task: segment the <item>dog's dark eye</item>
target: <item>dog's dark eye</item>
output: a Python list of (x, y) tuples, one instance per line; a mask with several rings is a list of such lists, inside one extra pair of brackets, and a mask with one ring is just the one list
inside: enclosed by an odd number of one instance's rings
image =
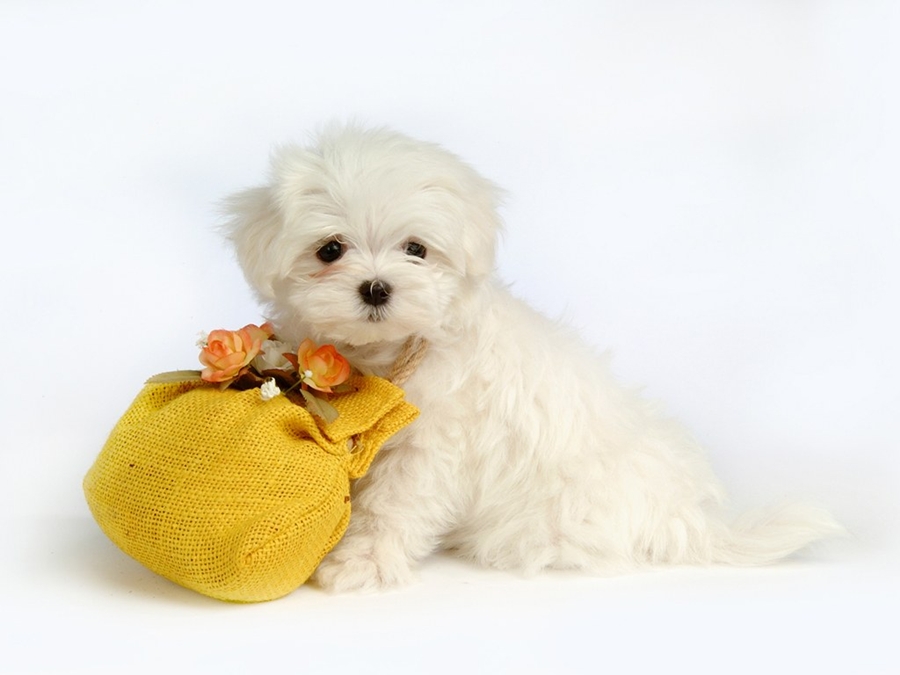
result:
[(323, 245), (317, 250), (316, 255), (319, 260), (325, 263), (331, 263), (339, 259), (345, 251), (344, 244), (337, 240), (330, 240)]
[(426, 247), (422, 244), (414, 241), (409, 241), (406, 246), (406, 252), (408, 255), (424, 259), (426, 256), (427, 251)]

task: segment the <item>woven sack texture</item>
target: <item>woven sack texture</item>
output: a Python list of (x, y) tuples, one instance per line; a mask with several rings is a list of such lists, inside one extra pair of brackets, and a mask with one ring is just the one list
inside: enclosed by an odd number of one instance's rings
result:
[(384, 379), (361, 376), (352, 380), (353, 391), (329, 399), (341, 416), (328, 426), (283, 396), (262, 402), (258, 388), (245, 391), (223, 390), (199, 382), (147, 383), (112, 431), (109, 438), (84, 480), (85, 494), (92, 513), (103, 531), (127, 554), (171, 581), (217, 599), (240, 602), (266, 601), (280, 597), (301, 586), (344, 533), (350, 518), (349, 480), (363, 476), (383, 442), (415, 418), (418, 409), (403, 400), (403, 391)]

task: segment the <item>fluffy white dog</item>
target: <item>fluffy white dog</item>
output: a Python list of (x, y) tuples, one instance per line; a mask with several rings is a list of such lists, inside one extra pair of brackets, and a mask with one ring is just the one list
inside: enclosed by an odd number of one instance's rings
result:
[(574, 568), (606, 572), (659, 563), (759, 564), (774, 561), (839, 528), (827, 513), (809, 506), (785, 506), (726, 522), (719, 511), (724, 493), (692, 438), (648, 402), (613, 382), (605, 361), (569, 332), (514, 298), (494, 276), (496, 241), (501, 225), (497, 212), (498, 190), (459, 159), (440, 148), (387, 131), (333, 126), (311, 147), (284, 146), (274, 156), (269, 185), (237, 194), (228, 203), (228, 230), (246, 276), (265, 304), (282, 338), (332, 343), (360, 370), (385, 376), (409, 336), (427, 339), (428, 353), (405, 387), (408, 399), (421, 409), (420, 417), (385, 446), (367, 476), (354, 485), (352, 521), (344, 538), (320, 565), (315, 578), (325, 588), (340, 591), (386, 587), (409, 582), (415, 563), (437, 549), (449, 549), (486, 565), (534, 572), (546, 568)]

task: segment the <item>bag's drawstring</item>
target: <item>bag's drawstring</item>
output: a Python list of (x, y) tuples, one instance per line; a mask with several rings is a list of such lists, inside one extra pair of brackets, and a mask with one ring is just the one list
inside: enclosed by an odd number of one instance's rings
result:
[[(428, 342), (423, 338), (411, 336), (404, 344), (392, 367), (387, 379), (396, 386), (401, 387), (409, 378), (423, 359), (427, 350)], [(347, 440), (347, 450), (351, 457), (351, 463), (363, 448), (357, 443), (357, 437), (353, 436)], [(366, 473), (364, 468), (359, 474)]]
[(396, 385), (401, 387), (409, 378), (423, 359), (427, 350), (428, 344), (425, 339), (416, 336), (412, 336), (406, 341), (392, 367), (389, 375), (387, 379)]

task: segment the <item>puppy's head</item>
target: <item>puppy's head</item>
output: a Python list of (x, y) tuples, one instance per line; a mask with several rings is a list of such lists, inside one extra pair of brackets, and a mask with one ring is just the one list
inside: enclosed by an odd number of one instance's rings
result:
[(433, 337), (458, 322), (464, 300), (492, 271), (500, 222), (496, 212), (498, 191), (466, 164), (444, 150), (388, 131), (341, 127), (323, 133), (312, 147), (285, 146), (274, 154), (269, 185), (236, 194), (226, 203), (230, 218), (227, 227), (247, 279), (283, 322), (301, 325), (315, 337), (355, 345), (400, 340), (412, 334)]

